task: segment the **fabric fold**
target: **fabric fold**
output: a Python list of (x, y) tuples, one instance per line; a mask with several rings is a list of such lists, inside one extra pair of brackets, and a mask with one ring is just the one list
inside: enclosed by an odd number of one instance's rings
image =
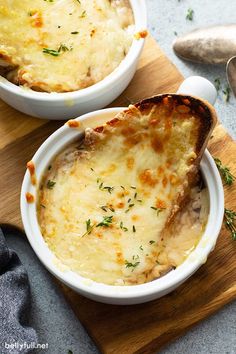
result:
[(0, 350), (1, 354), (18, 353), (28, 353), (32, 352), (31, 346), (32, 348), (33, 343), (37, 344), (37, 335), (34, 329), (27, 325), (30, 312), (30, 307), (31, 303), (30, 298), (30, 287), (27, 273), (20, 261), (19, 257), (14, 251), (8, 248), (2, 231), (0, 228)]

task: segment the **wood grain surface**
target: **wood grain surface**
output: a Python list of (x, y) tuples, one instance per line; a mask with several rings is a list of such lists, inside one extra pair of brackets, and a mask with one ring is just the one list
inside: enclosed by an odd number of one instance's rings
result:
[[(236, 242), (232, 241), (224, 225), (215, 249), (211, 254), (206, 264), (201, 267), (191, 278), (175, 291), (161, 299), (143, 305), (125, 306), (117, 306), (100, 304), (82, 297), (60, 283), (60, 287), (77, 315), (99, 347), (102, 353), (127, 354), (151, 354), (156, 352), (165, 344), (175, 339), (196, 323), (213, 313), (227, 303), (236, 298)], [(65, 122), (59, 121), (48, 121), (30, 117), (16, 111), (0, 100), (0, 185), (1, 191), (0, 224), (13, 225), (22, 229), (19, 205), (19, 199), (21, 184), (25, 170), (25, 166), (42, 142), (54, 131)], [(176, 91), (183, 78), (176, 68), (166, 57), (152, 38), (148, 38), (135, 76), (128, 88), (111, 106), (124, 106), (149, 96), (160, 93)], [(221, 159), (223, 163), (229, 166), (236, 176), (236, 169), (235, 159), (236, 153), (236, 145), (220, 124), (219, 124), (214, 131), (209, 147), (210, 152)], [(233, 186), (225, 188), (225, 204), (227, 208), (236, 209), (236, 181)]]

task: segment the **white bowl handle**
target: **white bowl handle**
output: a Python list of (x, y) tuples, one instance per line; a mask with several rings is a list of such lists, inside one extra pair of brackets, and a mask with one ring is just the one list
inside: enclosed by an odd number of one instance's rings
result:
[(211, 104), (214, 105), (215, 102), (217, 97), (217, 92), (215, 86), (208, 80), (203, 77), (199, 76), (191, 76), (183, 81), (183, 82), (180, 86), (177, 92), (179, 94), (184, 94), (196, 96), (203, 99), (207, 101)]

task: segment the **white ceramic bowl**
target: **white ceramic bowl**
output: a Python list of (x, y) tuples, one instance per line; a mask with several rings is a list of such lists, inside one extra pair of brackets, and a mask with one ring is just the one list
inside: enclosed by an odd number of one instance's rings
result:
[[(99, 109), (104, 107), (110, 103), (121, 94), (128, 85), (132, 78), (136, 70), (138, 60), (140, 56), (144, 43), (144, 38), (138, 40), (134, 40), (127, 55), (118, 67), (108, 76), (101, 81), (87, 88), (73, 92), (63, 93), (44, 93), (26, 89), (13, 84), (7, 80), (0, 76), (0, 98), (11, 106), (22, 112), (32, 116), (48, 119), (71, 119), (90, 111)], [(134, 15), (135, 25), (135, 33), (147, 29), (147, 16), (145, 0), (130, 0)]]
[[(210, 202), (210, 210), (209, 217), (205, 232), (196, 248), (184, 262), (174, 270), (159, 279), (141, 285), (127, 286), (112, 286), (99, 283), (86, 279), (71, 271), (61, 271), (55, 263), (53, 254), (47, 246), (41, 234), (37, 219), (35, 203), (30, 204), (26, 202), (25, 193), (29, 192), (36, 195), (36, 188), (31, 185), (29, 171), (26, 172), (23, 183), (21, 193), (21, 210), (23, 223), (27, 237), (32, 247), (40, 260), (51, 273), (61, 281), (79, 293), (94, 300), (106, 303), (117, 304), (134, 304), (146, 302), (160, 297), (172, 291), (187, 279), (206, 261), (209, 254), (214, 247), (221, 228), (224, 212), (224, 196), (222, 182), (214, 161), (209, 152), (205, 151), (201, 163), (201, 171), (209, 192)], [(33, 161), (36, 167), (36, 175), (39, 180), (52, 158), (66, 145), (70, 142), (81, 137), (83, 133), (83, 128), (87, 126), (92, 126), (92, 122), (96, 121), (96, 127), (115, 116), (122, 108), (112, 108), (89, 113), (79, 118), (81, 125), (81, 130), (70, 128), (65, 125), (52, 134), (41, 146), (33, 157)]]

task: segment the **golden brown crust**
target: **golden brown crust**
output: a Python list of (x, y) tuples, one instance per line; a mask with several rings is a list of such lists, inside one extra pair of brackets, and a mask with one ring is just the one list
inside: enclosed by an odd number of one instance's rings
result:
[[(184, 205), (192, 186), (198, 182), (199, 176), (199, 164), (209, 139), (216, 124), (217, 120), (215, 109), (207, 102), (196, 97), (187, 95), (171, 94), (161, 94), (143, 100), (139, 102), (120, 113), (113, 119), (105, 124), (94, 129), (98, 133), (102, 133), (111, 127), (115, 127), (122, 123), (123, 119), (132, 119), (132, 116), (138, 113), (140, 116), (150, 114), (149, 124), (155, 126), (158, 122), (158, 116), (156, 116), (155, 107), (162, 107), (166, 116), (166, 132), (162, 142), (160, 139), (160, 135), (157, 140), (152, 142), (152, 146), (158, 153), (163, 151), (163, 145), (168, 139), (168, 130), (171, 130), (173, 123), (174, 111), (178, 111), (178, 120), (179, 118), (179, 113), (183, 119), (187, 121), (191, 115), (195, 118), (194, 130), (193, 132), (195, 140), (194, 150), (196, 155), (190, 163), (191, 169), (187, 174), (185, 184), (183, 185), (182, 192), (173, 203), (172, 211), (168, 219), (167, 224), (170, 224), (176, 214), (182, 207)], [(129, 135), (129, 128), (126, 132), (127, 136), (127, 140), (131, 140)], [(183, 133), (183, 140), (184, 138), (184, 131)]]
[(35, 170), (35, 166), (32, 160), (28, 162), (27, 163), (27, 168), (30, 174), (31, 182), (34, 186), (35, 185), (37, 181), (36, 178)]
[[(197, 119), (199, 124), (196, 124), (195, 134), (197, 138), (197, 140), (195, 148), (195, 152), (197, 156), (193, 163), (192, 169), (190, 171), (186, 176), (187, 182), (185, 186), (183, 186), (183, 192), (178, 197), (173, 206), (172, 211), (167, 222), (168, 225), (173, 221), (174, 217), (179, 210), (185, 205), (185, 201), (188, 196), (192, 186), (196, 184), (199, 178), (199, 167), (200, 161), (205, 150), (209, 139), (216, 124), (217, 120), (217, 116), (214, 108), (207, 102), (196, 97), (187, 95), (171, 94), (165, 94), (152, 97), (144, 100), (136, 104), (135, 107), (139, 109), (142, 114), (147, 110), (150, 110), (152, 106), (162, 103), (163, 105), (167, 105), (170, 111), (176, 107), (186, 107), (190, 108), (191, 114)], [(186, 112), (177, 110), (183, 114), (184, 119)]]
[(26, 200), (28, 203), (33, 203), (35, 200), (34, 196), (32, 194), (28, 192), (25, 194)]
[(72, 119), (73, 120), (69, 120), (65, 123), (71, 128), (79, 128), (80, 126), (80, 122), (78, 120)]
[(0, 49), (0, 75), (4, 76), (8, 74), (8, 72), (13, 71), (16, 67), (17, 69), (17, 65), (14, 64), (12, 58), (8, 55), (7, 55), (6, 51)]
[(144, 31), (140, 31), (136, 33), (135, 33), (134, 37), (136, 37), (134, 38), (138, 40), (141, 39), (146, 38), (148, 35), (148, 31), (146, 30), (142, 30)]
[[(127, 109), (117, 115), (116, 117), (109, 121), (104, 125), (93, 128), (98, 133), (103, 133), (105, 125), (113, 126), (117, 124), (121, 121), (124, 114), (132, 115), (133, 110), (138, 110), (141, 114), (147, 111), (151, 111), (152, 107), (158, 104), (169, 105), (170, 111), (173, 105), (177, 105), (181, 106), (188, 107), (194, 116), (198, 116), (200, 125), (196, 131), (196, 135), (198, 135), (196, 150), (199, 159), (201, 158), (213, 130), (217, 122), (217, 116), (214, 108), (206, 101), (196, 97), (187, 95), (171, 94), (161, 94), (143, 100), (131, 106)], [(154, 124), (154, 119), (149, 123)], [(170, 102), (166, 99), (174, 99)], [(183, 116), (185, 113), (183, 111)]]
[[(190, 108), (191, 112), (195, 117), (198, 116), (200, 125), (196, 131), (196, 135), (198, 135), (198, 142), (196, 148), (196, 152), (200, 158), (201, 157), (216, 123), (217, 122), (217, 118), (215, 110), (209, 103), (196, 97), (187, 95), (171, 94), (161, 94), (141, 101), (134, 106), (140, 110), (140, 112), (144, 112), (146, 109), (150, 110), (150, 106), (162, 103), (170, 106), (177, 105), (186, 107)], [(170, 98), (174, 100), (170, 102), (166, 102), (166, 98)], [(185, 112), (180, 112), (184, 115)]]

